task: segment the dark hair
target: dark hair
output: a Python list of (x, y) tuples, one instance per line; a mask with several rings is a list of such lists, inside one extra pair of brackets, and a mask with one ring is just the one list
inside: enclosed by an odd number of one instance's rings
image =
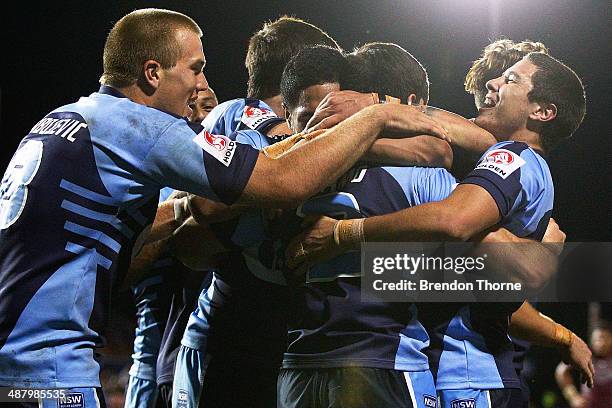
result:
[(484, 104), (485, 96), (487, 92), (486, 85), (487, 81), (501, 76), (505, 70), (520, 60), (529, 53), (534, 52), (540, 52), (548, 54), (548, 49), (542, 42), (535, 42), (527, 40), (517, 43), (509, 39), (501, 39), (491, 43), (484, 48), (482, 56), (473, 63), (466, 76), (464, 84), (467, 92), (475, 95), (478, 99), (480, 104)]
[(424, 68), (415, 57), (398, 45), (390, 43), (375, 42), (366, 44), (356, 49), (352, 53), (347, 55), (348, 62), (351, 67), (351, 71), (342, 87), (344, 89), (350, 89), (361, 92), (376, 92), (382, 95), (387, 95), (399, 98), (406, 104), (409, 94), (415, 94), (418, 99), (422, 99), (427, 103), (429, 96), (429, 83), (427, 74)]
[(316, 46), (303, 49), (294, 56), (286, 65), (283, 72), (280, 84), (280, 89), (284, 104), (290, 109), (294, 108), (299, 102), (301, 92), (313, 85), (328, 83), (336, 83), (340, 84), (342, 78), (346, 72), (347, 62), (343, 54), (336, 48), (325, 46)]
[(586, 107), (586, 99), (584, 87), (580, 79), (574, 71), (558, 60), (544, 53), (530, 53), (525, 57), (538, 68), (532, 77), (532, 84), (533, 88), (528, 95), (529, 100), (534, 102), (555, 104), (557, 109), (557, 116), (551, 121), (545, 122), (541, 134), (541, 142), (544, 148), (548, 150), (562, 140), (571, 136), (580, 125), (585, 115)]
[(280, 82), (283, 69), (290, 58), (305, 47), (317, 45), (326, 45), (340, 49), (337, 43), (327, 34), (317, 27), (298, 18), (284, 16), (273, 22), (266, 23), (263, 28), (254, 34), (250, 39), (245, 62), (249, 75), (248, 84), (248, 97), (262, 99), (272, 97), (280, 93)]
[(164, 9), (143, 9), (133, 11), (120, 19), (113, 27), (109, 33), (105, 44), (103, 56), (103, 66), (104, 72), (100, 79), (100, 83), (117, 87), (124, 87), (136, 83), (142, 73), (144, 61), (155, 60), (165, 69), (173, 67), (182, 56), (182, 48), (176, 34), (177, 30), (182, 29), (189, 30), (202, 37), (202, 31), (195, 21), (184, 14)]

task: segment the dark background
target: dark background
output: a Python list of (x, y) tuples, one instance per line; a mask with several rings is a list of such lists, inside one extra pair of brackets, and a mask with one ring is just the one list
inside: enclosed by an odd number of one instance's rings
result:
[[(1, 12), (2, 31), (0, 167), (3, 172), (20, 140), (36, 122), (51, 110), (97, 90), (101, 71), (104, 40), (113, 23), (126, 13), (141, 7), (162, 7), (184, 12), (194, 18), (204, 29), (204, 48), (208, 63), (205, 74), (221, 101), (245, 95), (247, 74), (243, 63), (248, 38), (265, 21), (287, 14), (301, 17), (324, 29), (348, 50), (367, 41), (388, 41), (398, 43), (416, 56), (428, 70), (431, 83), (430, 104), (470, 117), (475, 114), (472, 97), (463, 91), (463, 81), (466, 71), (485, 45), (501, 36), (518, 41), (526, 39), (542, 41), (549, 47), (552, 54), (572, 67), (583, 80), (587, 91), (587, 116), (577, 134), (549, 156), (556, 192), (554, 216), (571, 241), (611, 241), (610, 195), (612, 150), (610, 140), (610, 97), (612, 68), (610, 62), (610, 6), (608, 1), (548, 0), (533, 1), (465, 0), (418, 1), (408, 0), (367, 1), (361, 0), (325, 1), (228, 1), (26, 2), (13, 3), (17, 10)], [(587, 326), (586, 305), (542, 305), (541, 309), (584, 335)], [(537, 352), (535, 356), (537, 365), (538, 392), (550, 386), (550, 369), (559, 360), (553, 352)]]

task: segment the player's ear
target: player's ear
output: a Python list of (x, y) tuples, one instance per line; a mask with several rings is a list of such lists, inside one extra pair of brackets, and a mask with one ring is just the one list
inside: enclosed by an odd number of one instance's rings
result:
[(537, 103), (535, 107), (536, 108), (529, 116), (530, 119), (542, 122), (546, 122), (551, 121), (557, 117), (557, 108), (555, 104), (551, 103)]
[(161, 76), (161, 66), (158, 61), (152, 60), (146, 60), (143, 65), (143, 70), (144, 82), (150, 87), (154, 89), (158, 89)]

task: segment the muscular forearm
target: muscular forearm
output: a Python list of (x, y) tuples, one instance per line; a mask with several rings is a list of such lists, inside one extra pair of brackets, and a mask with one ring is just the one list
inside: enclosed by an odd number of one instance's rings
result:
[(551, 319), (541, 314), (526, 301), (520, 308), (512, 314), (508, 332), (513, 336), (541, 346), (550, 347), (554, 346), (556, 341), (555, 336), (555, 322)]
[(320, 191), (332, 181), (336, 179), (350, 169), (372, 144), (384, 128), (385, 119), (381, 112), (374, 106), (362, 111), (331, 129), (315, 139), (301, 144), (296, 148), (274, 160), (260, 158), (239, 203), (275, 208), (279, 208), (295, 206)]
[(146, 244), (137, 255), (133, 258), (128, 271), (124, 284), (126, 288), (143, 279), (151, 268), (154, 262), (163, 254), (167, 247), (168, 239), (164, 239)]
[(407, 166), (442, 167), (450, 170), (453, 160), (453, 153), (449, 144), (443, 140), (433, 137), (424, 135), (411, 138), (399, 139), (380, 139), (374, 142), (369, 151), (364, 155), (363, 160), (372, 163), (388, 165)]
[(489, 264), (494, 266), (495, 271), (499, 271), (503, 278), (522, 283), (527, 289), (535, 292), (540, 290), (557, 270), (558, 260), (557, 253), (552, 250), (544, 243), (516, 236), (503, 227), (485, 235), (482, 241), (489, 257)]
[(428, 203), (409, 208), (398, 212), (365, 219), (363, 227), (365, 241), (391, 242), (396, 241), (416, 242), (421, 241), (443, 241), (466, 240), (498, 223), (500, 216), (498, 209), (491, 195), (481, 187), (469, 184), (460, 184), (449, 197), (441, 201)]
[(527, 302), (525, 302), (517, 311), (512, 314), (509, 329), (509, 333), (514, 336), (544, 347), (567, 347), (571, 343), (573, 334), (569, 330), (548, 317), (540, 313)]
[(217, 239), (215, 235), (207, 225), (198, 224), (193, 218), (189, 218), (174, 235), (172, 241), (172, 251), (174, 256), (178, 259), (186, 266), (193, 270), (206, 270), (216, 266), (216, 262), (221, 254), (227, 253), (227, 248)]
[(161, 203), (158, 207), (154, 221), (149, 234), (147, 238), (146, 243), (154, 242), (159, 240), (166, 239), (172, 235), (175, 230), (179, 228), (182, 224), (190, 215), (188, 204), (188, 198), (186, 196), (178, 198), (172, 198)]
[(459, 115), (434, 107), (427, 107), (426, 113), (447, 129), (452, 144), (460, 147), (467, 152), (480, 155), (498, 141), (495, 138), (492, 134), (476, 125), (470, 121)]

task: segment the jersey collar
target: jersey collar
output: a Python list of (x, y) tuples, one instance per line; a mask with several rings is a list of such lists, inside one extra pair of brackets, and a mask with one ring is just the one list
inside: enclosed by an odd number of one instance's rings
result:
[(99, 89), (98, 93), (103, 94), (109, 95), (120, 98), (127, 98), (126, 96), (116, 89), (112, 87), (105, 85), (101, 85), (100, 89)]

